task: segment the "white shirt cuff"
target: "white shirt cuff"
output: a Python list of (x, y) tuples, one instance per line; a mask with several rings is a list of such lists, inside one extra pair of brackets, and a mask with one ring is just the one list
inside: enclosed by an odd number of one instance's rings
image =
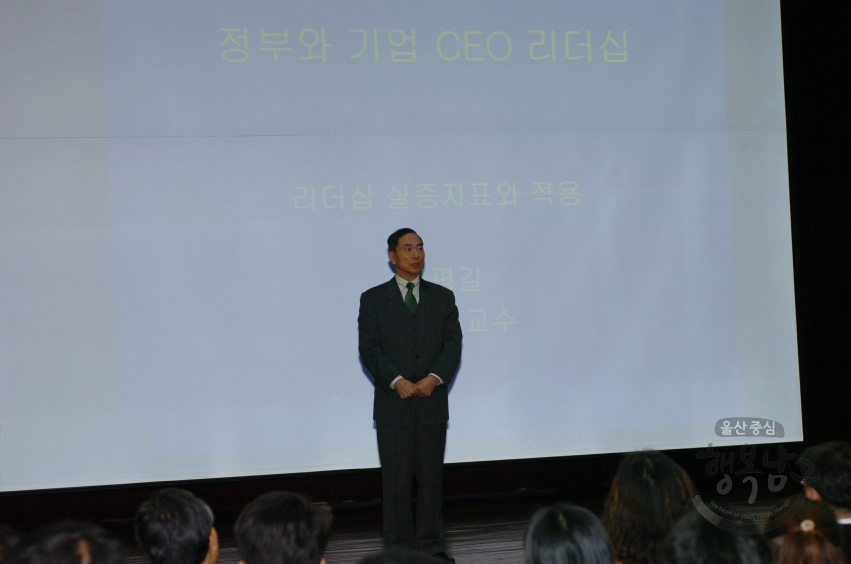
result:
[[(399, 380), (404, 378), (400, 375), (393, 379), (393, 380), (390, 385), (390, 389), (395, 389), (395, 385)], [(429, 376), (433, 376), (438, 379), (439, 383), (438, 385), (443, 385), (444, 383), (442, 379), (437, 375), (433, 373), (430, 373)]]

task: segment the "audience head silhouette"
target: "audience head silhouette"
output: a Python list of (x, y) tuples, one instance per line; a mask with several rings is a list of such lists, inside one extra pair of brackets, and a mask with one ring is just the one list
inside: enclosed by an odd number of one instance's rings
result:
[(774, 555), (774, 564), (842, 564), (844, 560), (840, 549), (841, 541), (841, 529), (835, 518), (833, 509), (826, 502), (805, 500), (795, 515), (774, 533), (771, 545)]
[[(815, 500), (822, 500), (829, 504), (839, 514), (851, 516), (851, 444), (844, 441), (831, 441), (808, 448), (803, 452), (797, 462), (805, 476), (809, 473), (819, 478), (807, 481), (809, 498)], [(813, 467), (808, 469), (805, 460), (810, 461)]]
[[(772, 538), (800, 531), (800, 522), (811, 521), (816, 532), (824, 537), (830, 542), (838, 546), (841, 544), (841, 529), (836, 520), (834, 512), (828, 503), (821, 501), (804, 500), (792, 517), (775, 529), (764, 531), (767, 537)], [(775, 504), (765, 521), (767, 525), (779, 516), (789, 514), (783, 511), (790, 507), (794, 501), (794, 497)]]
[(64, 521), (40, 529), (24, 539), (10, 554), (9, 564), (127, 564), (127, 554), (122, 544), (102, 528), (94, 524), (69, 521)]
[(287, 492), (272, 492), (260, 496), (243, 509), (233, 527), (242, 564), (318, 564), (322, 562), (330, 531), (332, 519), (330, 509), (324, 505), (313, 505), (303, 496)]
[(218, 537), (215, 529), (213, 512), (205, 502), (184, 489), (171, 488), (158, 491), (147, 501), (140, 506), (135, 519), (135, 537), (152, 564), (215, 564), (218, 559)]
[(539, 511), (535, 514), (529, 524), (525, 539), (525, 548), (526, 564), (613, 564), (613, 555), (603, 525), (595, 515), (586, 509), (565, 503), (560, 503)]
[(641, 451), (628, 454), (621, 464), (612, 484), (604, 506), (603, 522), (612, 545), (615, 561), (624, 564), (654, 564), (662, 561), (666, 536), (679, 518), (693, 507), (692, 503), (695, 493), (691, 480), (682, 469), (668, 457), (658, 451)]
[(772, 554), (767, 542), (755, 527), (741, 526), (739, 531), (733, 532), (722, 528), (712, 523), (694, 510), (683, 516), (675, 525), (668, 538), (665, 551), (665, 564), (772, 564)]

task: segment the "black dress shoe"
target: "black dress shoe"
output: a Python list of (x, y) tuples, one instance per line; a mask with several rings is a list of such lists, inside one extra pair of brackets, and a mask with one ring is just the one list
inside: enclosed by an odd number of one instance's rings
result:
[(451, 564), (455, 564), (455, 559), (449, 556), (445, 553), (443, 552), (442, 552), (432, 555), (436, 558)]

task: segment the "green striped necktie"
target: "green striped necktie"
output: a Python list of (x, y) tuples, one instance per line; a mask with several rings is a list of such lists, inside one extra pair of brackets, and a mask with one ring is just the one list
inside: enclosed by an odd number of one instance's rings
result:
[(415, 286), (413, 282), (409, 282), (405, 285), (408, 291), (405, 298), (405, 303), (408, 308), (412, 314), (416, 311), (418, 305), (413, 292)]

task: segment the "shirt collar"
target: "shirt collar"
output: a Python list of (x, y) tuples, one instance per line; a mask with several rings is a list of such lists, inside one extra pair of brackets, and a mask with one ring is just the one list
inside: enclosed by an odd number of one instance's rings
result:
[[(397, 274), (395, 277), (396, 282), (401, 291), (405, 289), (409, 281), (402, 278)], [(413, 282), (415, 290), (419, 285), (421, 280), (421, 276), (418, 276)]]

